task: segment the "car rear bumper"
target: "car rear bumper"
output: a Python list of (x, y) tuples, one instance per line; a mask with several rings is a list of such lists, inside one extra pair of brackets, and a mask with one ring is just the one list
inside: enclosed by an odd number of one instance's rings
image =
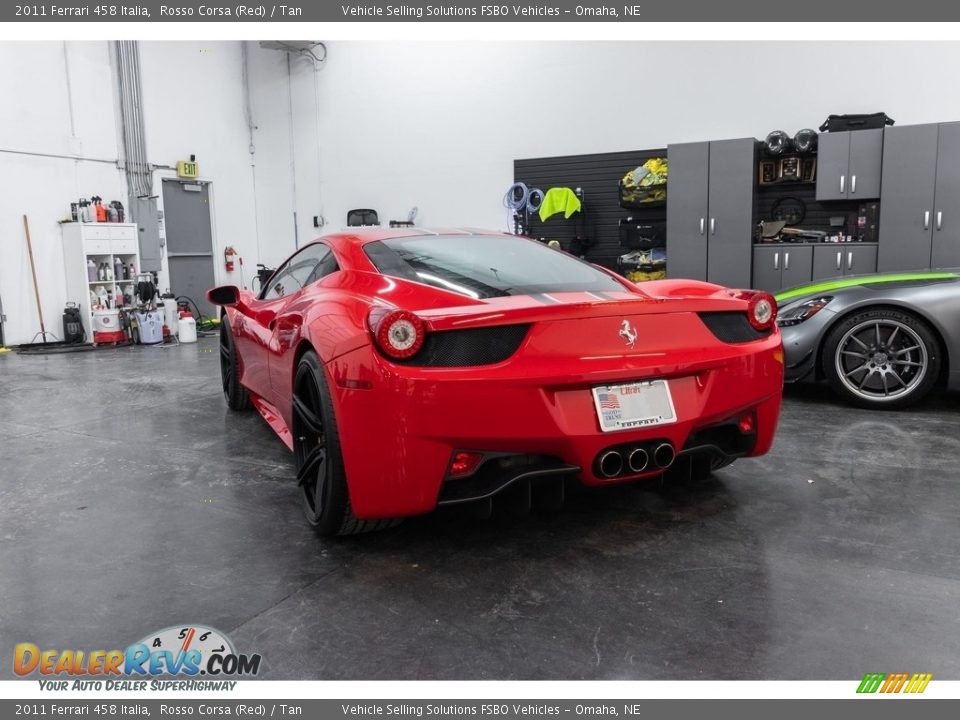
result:
[[(428, 512), (441, 503), (474, 499), (508, 487), (517, 477), (576, 476), (585, 485), (600, 485), (658, 475), (663, 469), (653, 465), (639, 473), (624, 472), (611, 480), (598, 472), (597, 459), (604, 450), (654, 443), (669, 443), (676, 452), (695, 451), (732, 456), (764, 454), (770, 447), (778, 420), (783, 382), (783, 358), (779, 334), (761, 340), (703, 353), (705, 359), (666, 364), (663, 358), (635, 358), (591, 366), (575, 375), (525, 370), (519, 374), (509, 361), (483, 370), (409, 368), (385, 362), (371, 347), (360, 348), (327, 364), (354, 513), (361, 518), (394, 517)], [(601, 432), (591, 390), (594, 386), (664, 377), (669, 383), (678, 420), (670, 424), (612, 432)], [(494, 462), (484, 462), (472, 478), (452, 480), (447, 473), (454, 450), (481, 452), (490, 457), (532, 458), (499, 475)], [(728, 443), (715, 433), (711, 442), (707, 429), (736, 422), (745, 415), (752, 415), (754, 424), (746, 440)]]

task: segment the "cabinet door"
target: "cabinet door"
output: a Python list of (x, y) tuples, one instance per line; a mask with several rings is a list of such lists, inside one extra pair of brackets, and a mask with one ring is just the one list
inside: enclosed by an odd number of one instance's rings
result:
[(850, 150), (850, 138), (851, 132), (838, 132), (836, 133), (821, 133), (818, 137), (816, 194), (816, 201), (847, 199)]
[(671, 278), (707, 279), (707, 238), (706, 231), (709, 175), (709, 142), (670, 145), (667, 150), (670, 169), (667, 203), (667, 275)]
[(756, 289), (774, 292), (781, 288), (781, 246), (753, 246), (753, 280), (751, 286)]
[(960, 123), (945, 123), (940, 125), (939, 134), (935, 200), (934, 210), (932, 248), (930, 266), (936, 268), (953, 268), (960, 267)]
[(886, 128), (884, 139), (882, 182), (883, 194), (880, 206), (878, 270), (883, 271), (899, 271), (929, 268), (932, 244), (934, 195), (936, 176), (938, 125), (931, 124)]
[(751, 281), (754, 181), (756, 166), (756, 141), (752, 138), (710, 142), (709, 218), (706, 227), (709, 235), (707, 258), (707, 281), (735, 288), (749, 287)]
[(819, 280), (843, 276), (845, 267), (844, 256), (844, 244), (825, 244), (816, 246), (813, 253), (812, 280)]
[(847, 192), (849, 200), (865, 200), (876, 199), (880, 197), (883, 142), (883, 129), (872, 129), (850, 132), (850, 149), (849, 172)]
[(877, 247), (873, 245), (863, 245), (845, 244), (843, 247), (844, 275), (858, 275), (875, 273), (877, 269)]
[(782, 269), (781, 278), (781, 288), (787, 288), (808, 283), (812, 278), (813, 247), (802, 245), (786, 245), (782, 249), (781, 265)]

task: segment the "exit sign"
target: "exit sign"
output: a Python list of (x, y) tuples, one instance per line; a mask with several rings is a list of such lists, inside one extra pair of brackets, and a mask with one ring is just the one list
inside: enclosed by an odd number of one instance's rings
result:
[(194, 161), (177, 161), (177, 175), (181, 178), (197, 178), (199, 173), (198, 168), (198, 163)]

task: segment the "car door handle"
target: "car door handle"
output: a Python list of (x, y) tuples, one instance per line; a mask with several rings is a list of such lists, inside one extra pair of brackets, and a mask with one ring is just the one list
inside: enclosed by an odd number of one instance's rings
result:
[(716, 222), (715, 218), (711, 218), (710, 221), (710, 234), (715, 236), (716, 232)]
[(705, 225), (705, 218), (701, 216), (699, 223), (699, 231), (700, 235), (704, 235)]
[(924, 214), (923, 228), (924, 230), (929, 229), (930, 217), (930, 211), (925, 211)]
[(853, 194), (856, 192), (856, 175), (852, 175), (851, 180), (850, 193)]
[(838, 251), (837, 254), (836, 266), (836, 270), (839, 271), (842, 269), (842, 251)]
[(936, 230), (940, 231), (942, 228), (942, 211), (937, 211), (936, 220)]
[(784, 270), (788, 270), (789, 268), (789, 253), (788, 251), (784, 253)]
[(779, 270), (779, 258), (780, 254), (778, 250), (774, 255), (774, 268), (775, 270)]
[(840, 192), (842, 195), (845, 191), (845, 175), (841, 175), (840, 178)]
[(848, 270), (852, 269), (853, 265), (853, 255), (852, 251), (849, 251), (847, 257), (847, 268)]

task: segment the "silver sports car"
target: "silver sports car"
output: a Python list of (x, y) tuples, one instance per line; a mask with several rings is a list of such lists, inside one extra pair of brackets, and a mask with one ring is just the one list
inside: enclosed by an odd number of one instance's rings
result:
[(783, 291), (776, 296), (779, 307), (778, 320), (785, 350), (786, 382), (826, 379), (835, 391), (850, 402), (865, 407), (890, 409), (904, 407), (921, 399), (939, 384), (950, 389), (960, 389), (960, 271), (942, 271), (868, 275), (828, 280)]

